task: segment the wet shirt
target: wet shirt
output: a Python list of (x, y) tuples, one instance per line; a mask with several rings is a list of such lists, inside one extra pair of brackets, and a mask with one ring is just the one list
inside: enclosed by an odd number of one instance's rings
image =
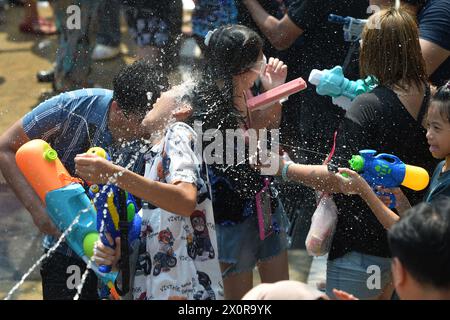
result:
[(145, 204), (139, 214), (142, 218), (142, 226), (140, 238), (139, 253), (134, 280), (133, 291), (133, 298), (138, 300), (183, 299), (210, 300), (223, 299), (223, 294), (219, 289), (223, 287), (218, 260), (217, 243), (210, 191), (207, 184), (206, 171), (194, 152), (197, 136), (190, 126), (183, 123), (175, 123), (169, 127), (162, 142), (154, 146), (146, 156), (145, 178), (155, 181), (172, 184), (178, 182), (190, 183), (195, 185), (197, 189), (197, 206), (190, 217), (185, 217), (175, 214), (154, 206), (150, 203)]
[(450, 197), (450, 171), (442, 172), (445, 161), (441, 161), (436, 168), (430, 181), (429, 187), (424, 199), (425, 202), (431, 202), (441, 197)]
[[(422, 167), (431, 173), (437, 162), (429, 152), (426, 137), (426, 131), (409, 113), (392, 90), (385, 87), (377, 87), (370, 93), (358, 96), (354, 101), (343, 122), (338, 134), (336, 152), (332, 161), (342, 167), (349, 167), (348, 160), (360, 150), (365, 149), (373, 149), (380, 153), (392, 154), (400, 158), (404, 163)], [(339, 210), (337, 229), (334, 236), (329, 258), (334, 259), (352, 251), (355, 251), (375, 256), (386, 257), (390, 255), (388, 247), (386, 231), (366, 204), (359, 196), (347, 196), (335, 193), (334, 199)], [(422, 201), (425, 191), (416, 192), (406, 188), (401, 188), (413, 206)]]
[[(419, 12), (418, 15), (418, 22), (421, 39), (427, 40), (435, 44), (448, 51), (450, 51), (450, 0), (429, 0)], [(436, 86), (440, 86), (444, 85), (446, 80), (450, 79), (450, 57), (447, 58), (430, 77), (431, 82)]]

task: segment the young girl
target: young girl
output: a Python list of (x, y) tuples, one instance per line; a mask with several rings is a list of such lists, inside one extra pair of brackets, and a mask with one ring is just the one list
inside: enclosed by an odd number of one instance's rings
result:
[[(253, 287), (253, 269), (257, 264), (262, 282), (274, 282), (288, 279), (287, 244), (285, 214), (273, 187), (267, 194), (269, 201), (267, 210), (272, 210), (274, 232), (263, 240), (260, 240), (257, 215), (257, 194), (264, 188), (266, 179), (250, 166), (248, 155), (243, 163), (215, 163), (210, 165), (210, 176), (213, 194), (213, 203), (219, 247), (219, 258), (224, 279), (225, 299), (239, 299)], [(277, 59), (270, 58), (267, 63), (262, 51), (263, 42), (257, 33), (244, 26), (236, 25), (221, 27), (212, 32), (206, 37), (205, 66), (200, 82), (193, 91), (192, 104), (196, 113), (194, 118), (201, 119), (203, 132), (212, 128), (225, 139), (227, 131), (258, 129), (277, 129), (279, 124), (281, 115), (281, 107), (279, 103), (262, 111), (249, 112), (245, 100), (253, 95), (250, 90), (259, 78), (263, 90), (268, 90), (285, 82), (288, 67)], [(230, 150), (223, 148), (224, 161), (231, 154), (235, 160), (238, 153), (237, 149)]]
[[(426, 137), (430, 146), (429, 150), (435, 159), (446, 159), (437, 165), (430, 182), (428, 190), (424, 198), (424, 202), (431, 202), (441, 196), (450, 196), (450, 94), (450, 80), (445, 85), (440, 88), (432, 98), (427, 117), (427, 130)], [(376, 195), (364, 179), (357, 173), (348, 169), (340, 169), (340, 172), (348, 174), (350, 179), (342, 179), (342, 191), (349, 193), (356, 193), (360, 195), (372, 210), (379, 221), (387, 229), (389, 228), (401, 218), (386, 206), (390, 204), (390, 197), (383, 198), (383, 203)], [(381, 190), (384, 192), (393, 192), (396, 198), (396, 206), (397, 212), (401, 215), (411, 207), (408, 200), (400, 189), (401, 188)]]
[[(109, 177), (116, 176), (115, 184), (145, 201), (143, 208), (138, 214), (142, 217), (142, 224), (138, 254), (132, 288), (133, 299), (221, 299), (221, 275), (217, 258), (217, 245), (210, 193), (205, 181), (204, 168), (194, 152), (197, 137), (192, 128), (185, 123), (177, 122), (170, 125), (160, 139), (156, 133), (152, 148), (146, 156), (146, 168), (144, 177), (116, 165), (99, 157), (85, 154), (75, 157), (77, 173), (87, 181), (94, 183), (107, 183)], [(192, 113), (188, 107), (180, 107), (180, 102), (175, 99), (176, 89), (162, 94), (144, 120), (144, 124), (153, 128), (165, 128), (168, 121), (185, 119)], [(120, 254), (120, 240), (115, 251), (99, 241), (94, 260), (101, 265), (116, 265)]]

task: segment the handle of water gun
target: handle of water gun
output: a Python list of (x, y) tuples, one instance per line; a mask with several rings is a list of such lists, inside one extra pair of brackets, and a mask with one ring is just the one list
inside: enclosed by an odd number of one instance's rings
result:
[(382, 153), (380, 154), (379, 154), (375, 157), (376, 159), (387, 160), (391, 163), (394, 164), (400, 164), (404, 163), (396, 156), (391, 154)]
[(361, 37), (362, 32), (367, 20), (363, 20), (355, 18), (349, 17), (348, 21), (349, 22), (344, 24), (343, 28), (344, 34), (344, 40), (348, 42), (353, 42), (359, 40)]
[[(100, 238), (103, 244), (113, 249), (115, 249), (115, 244), (111, 245), (107, 238), (105, 233), (103, 232), (101, 233), (100, 234)], [(103, 273), (107, 273), (111, 272), (112, 268), (112, 266), (108, 265), (100, 265), (98, 269), (99, 269), (99, 271)]]

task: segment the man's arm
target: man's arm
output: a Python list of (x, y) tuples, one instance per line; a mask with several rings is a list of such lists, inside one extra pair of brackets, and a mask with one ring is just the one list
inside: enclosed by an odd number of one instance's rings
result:
[(434, 43), (424, 39), (420, 39), (420, 44), (422, 52), (423, 57), (425, 61), (428, 76), (431, 76), (437, 69), (450, 55), (450, 51), (445, 49)]
[(46, 212), (46, 209), (38, 196), (28, 183), (18, 167), (15, 160), (15, 153), (22, 145), (30, 140), (24, 131), (22, 125), (22, 119), (21, 119), (8, 129), (5, 133), (0, 136), (0, 169), (5, 179), (16, 195), (31, 215), (35, 224), (43, 234), (58, 235), (59, 233), (51, 221)]
[(247, 8), (256, 24), (272, 45), (274, 47), (278, 50), (284, 50), (290, 47), (301, 34), (305, 31), (300, 28), (291, 20), (287, 14), (280, 20), (268, 14), (265, 10), (259, 3), (257, 0), (243, 0), (243, 2)]

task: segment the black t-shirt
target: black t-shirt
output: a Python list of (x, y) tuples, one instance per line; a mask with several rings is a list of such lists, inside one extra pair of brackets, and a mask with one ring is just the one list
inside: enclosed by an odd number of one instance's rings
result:
[[(350, 16), (356, 18), (366, 18), (369, 2), (362, 0), (293, 0), (288, 7), (288, 16), (296, 25), (305, 32), (299, 37), (303, 40), (296, 46), (295, 54), (290, 53), (291, 57), (288, 62), (289, 69), (290, 77), (297, 77), (301, 76), (305, 79), (307, 79), (312, 69), (318, 69), (331, 68), (337, 65), (342, 65), (350, 45), (350, 42), (344, 42), (343, 26), (341, 25), (328, 22), (328, 18), (329, 14), (335, 14), (343, 16)], [(359, 76), (357, 75), (346, 75), (351, 78)]]
[[(418, 20), (420, 32), (420, 38), (427, 40), (445, 49), (450, 51), (450, 0), (429, 0), (419, 12), (418, 15)], [(430, 77), (432, 83), (437, 86), (442, 86), (446, 80), (450, 79), (450, 57), (448, 57), (437, 69)]]
[[(348, 160), (361, 149), (373, 149), (380, 153), (387, 153), (395, 155), (405, 163), (422, 167), (431, 173), (437, 163), (429, 151), (426, 136), (426, 130), (409, 113), (392, 90), (385, 87), (377, 87), (371, 93), (360, 95), (355, 99), (342, 124), (342, 130), (338, 133), (337, 148), (332, 161), (342, 167), (349, 167)], [(339, 210), (337, 228), (330, 253), (328, 258), (334, 259), (351, 251), (355, 251), (376, 256), (386, 257), (390, 256), (387, 240), (387, 234), (385, 229), (362, 199), (358, 196), (348, 196), (336, 194), (334, 199)], [(402, 188), (412, 205), (416, 204), (422, 201), (425, 191), (416, 192), (406, 188)]]
[[(288, 79), (300, 77), (307, 80), (312, 69), (330, 69), (335, 66), (343, 64), (350, 47), (350, 42), (344, 42), (343, 26), (328, 22), (328, 17), (331, 13), (343, 16), (351, 16), (357, 18), (365, 18), (367, 14), (368, 1), (354, 0), (333, 1), (329, 0), (292, 0), (288, 8), (288, 16), (304, 32), (292, 47), (282, 53), (282, 57), (288, 66)], [(325, 157), (320, 153), (328, 153), (331, 147), (333, 135), (337, 124), (342, 116), (342, 109), (332, 104), (330, 97), (317, 95), (315, 86), (309, 85), (307, 89), (297, 94), (290, 96), (288, 101), (284, 104), (281, 130), (283, 143), (298, 147), (290, 152), (296, 161), (312, 164), (321, 163)], [(356, 50), (348, 68), (345, 72), (347, 77), (351, 79), (359, 79), (357, 58), (358, 50)]]

